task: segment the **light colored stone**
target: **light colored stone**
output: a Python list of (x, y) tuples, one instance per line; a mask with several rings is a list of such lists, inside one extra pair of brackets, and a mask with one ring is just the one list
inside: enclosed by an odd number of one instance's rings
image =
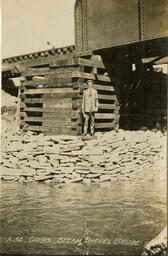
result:
[(77, 156), (82, 155), (82, 154), (81, 150), (72, 150), (71, 152), (71, 156)]
[(52, 179), (55, 177), (52, 175), (47, 175), (49, 176), (43, 175), (39, 176), (35, 176), (34, 179), (36, 181), (44, 181), (48, 179)]
[(29, 161), (27, 164), (27, 166), (31, 166), (29, 167), (34, 168), (38, 169), (40, 164), (38, 161), (32, 160), (33, 161)]
[(20, 176), (21, 174), (21, 170), (20, 169), (16, 169), (4, 167), (1, 167), (1, 173), (0, 171), (1, 176)]
[(97, 164), (97, 165), (105, 161), (105, 160), (103, 155), (96, 156), (98, 155), (90, 155), (89, 157), (89, 161), (93, 163), (93, 164)]
[(11, 176), (13, 175), (7, 176), (6, 174), (5, 176), (1, 176), (1, 179), (5, 181), (16, 181), (20, 179), (20, 176), (15, 175)]
[(64, 177), (68, 179), (74, 179), (74, 175), (72, 174), (65, 174)]
[(31, 168), (27, 168), (25, 167), (21, 169), (21, 174), (22, 176), (31, 177), (35, 175), (35, 170)]
[(92, 166), (91, 168), (90, 166), (90, 170), (92, 174), (98, 174), (96, 173), (100, 174), (103, 174), (105, 171), (105, 169), (101, 167)]
[(52, 183), (54, 182), (50, 179), (48, 180), (44, 180), (45, 183)]
[(76, 166), (82, 166), (84, 169), (85, 167), (88, 168), (90, 167), (90, 163), (87, 161), (83, 161), (85, 160), (78, 162), (77, 162)]
[(71, 147), (80, 147), (80, 148), (84, 146), (85, 144), (82, 140), (78, 140), (76, 141), (70, 142), (69, 145)]
[(15, 169), (16, 167), (16, 163), (12, 163), (9, 161), (4, 161), (3, 166), (8, 168)]
[(102, 182), (107, 181), (111, 181), (111, 175), (103, 175), (101, 176), (100, 177), (100, 181)]
[(59, 166), (60, 168), (65, 167), (69, 167), (74, 168), (74, 163), (68, 162), (67, 163), (63, 163), (59, 164)]
[(84, 149), (81, 151), (82, 155), (90, 155), (88, 156), (92, 155), (96, 156), (96, 155), (100, 156), (103, 155), (103, 151), (102, 150), (98, 148), (97, 150), (97, 148), (94, 148), (90, 149), (86, 150), (88, 149)]
[(74, 169), (73, 167), (61, 167), (61, 172), (63, 173), (67, 173), (65, 174), (69, 173), (71, 173), (75, 170)]
[(33, 153), (33, 155), (34, 157), (44, 155), (46, 153), (44, 151), (40, 149), (41, 150), (35, 150), (37, 151)]
[(76, 178), (71, 180), (70, 179), (70, 183), (73, 183), (80, 182), (84, 179), (82, 178)]
[(91, 172), (88, 170), (76, 170), (76, 173), (83, 174), (89, 174)]
[(60, 146), (59, 145), (55, 145), (52, 147), (46, 147), (45, 150), (46, 154), (60, 154)]
[(55, 166), (55, 168), (59, 166), (60, 162), (59, 164), (59, 160), (52, 159), (52, 161), (50, 158), (50, 163), (51, 163), (54, 168)]
[(60, 155), (62, 156), (66, 156), (71, 157), (72, 153), (71, 151), (67, 152), (61, 152)]
[(102, 175), (100, 174), (90, 174), (86, 175), (86, 178), (98, 178)]
[(51, 141), (58, 142), (60, 142), (60, 140), (67, 141), (72, 141), (77, 140), (76, 136), (66, 135), (54, 135), (50, 137), (51, 139)]

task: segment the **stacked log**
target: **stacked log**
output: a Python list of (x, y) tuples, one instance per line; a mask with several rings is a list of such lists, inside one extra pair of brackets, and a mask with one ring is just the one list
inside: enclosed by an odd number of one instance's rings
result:
[(163, 169), (166, 162), (166, 136), (160, 132), (142, 131), (135, 132), (119, 130), (118, 132), (97, 133), (95, 138), (85, 140), (81, 137), (76, 136), (62, 135), (45, 136), (42, 134), (37, 135), (30, 131), (23, 135), (19, 132), (15, 134), (9, 134), (2, 137), (2, 155), (1, 164), (2, 168), (1, 175), (1, 179), (5, 181), (38, 182), (48, 182), (60, 184), (79, 182), (87, 183), (94, 182), (116, 181), (137, 179), (137, 177), (143, 177), (145, 171), (149, 178), (153, 177), (149, 169), (157, 162), (161, 164), (158, 170)]
[(96, 131), (109, 130), (115, 129), (119, 123), (119, 104), (114, 87), (116, 81), (108, 76), (101, 58), (97, 59), (74, 58), (73, 53), (69, 54), (61, 55), (54, 59), (53, 58), (49, 59), (45, 66), (38, 66), (38, 62), (36, 67), (28, 67), (22, 73), (24, 80), (20, 88), (20, 96), (21, 100), (20, 113), (20, 127), (22, 128), (26, 126), (28, 130), (41, 132), (47, 135), (63, 134), (78, 135), (82, 133), (82, 120), (81, 110), (83, 90), (87, 88), (86, 80), (93, 79), (95, 82), (94, 88), (98, 91), (99, 107), (99, 112), (95, 114), (95, 127)]

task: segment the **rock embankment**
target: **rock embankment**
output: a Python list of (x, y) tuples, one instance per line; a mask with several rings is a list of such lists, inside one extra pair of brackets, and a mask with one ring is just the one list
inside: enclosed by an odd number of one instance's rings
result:
[(167, 225), (164, 230), (157, 236), (149, 242), (146, 245), (142, 254), (140, 255), (143, 256), (167, 256)]
[(117, 133), (113, 131), (105, 133), (96, 133), (96, 139), (83, 140), (82, 137), (61, 135), (56, 136), (45, 136), (42, 134), (37, 135), (32, 132), (23, 135), (21, 132), (13, 134), (12, 133), (4, 135), (1, 140), (2, 144), (1, 165), (1, 180), (5, 181), (36, 182), (47, 182), (56, 183), (60, 186), (66, 183), (80, 182), (87, 183), (94, 181), (99, 182), (135, 179), (142, 174), (144, 170), (148, 170), (156, 162), (166, 162), (166, 136), (160, 132), (142, 131), (126, 131), (120, 130)]
[(17, 108), (18, 98), (7, 93), (2, 89), (1, 92), (1, 133), (3, 134), (6, 132), (15, 132), (19, 130), (19, 125), (17, 121)]

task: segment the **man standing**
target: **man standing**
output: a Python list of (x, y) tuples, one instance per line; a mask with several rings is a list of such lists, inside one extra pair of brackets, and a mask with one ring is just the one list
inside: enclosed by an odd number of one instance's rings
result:
[(87, 135), (88, 129), (88, 122), (90, 118), (90, 134), (93, 135), (94, 135), (94, 116), (96, 111), (97, 113), (98, 109), (98, 97), (97, 90), (93, 89), (93, 80), (89, 80), (87, 81), (88, 89), (84, 91), (83, 95), (82, 106), (82, 112), (85, 119), (84, 122), (84, 135)]

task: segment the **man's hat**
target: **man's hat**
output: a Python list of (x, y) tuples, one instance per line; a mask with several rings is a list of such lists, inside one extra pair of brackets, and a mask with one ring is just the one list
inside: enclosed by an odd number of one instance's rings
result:
[(94, 84), (94, 80), (90, 79), (86, 81), (87, 85), (90, 81), (91, 82)]

